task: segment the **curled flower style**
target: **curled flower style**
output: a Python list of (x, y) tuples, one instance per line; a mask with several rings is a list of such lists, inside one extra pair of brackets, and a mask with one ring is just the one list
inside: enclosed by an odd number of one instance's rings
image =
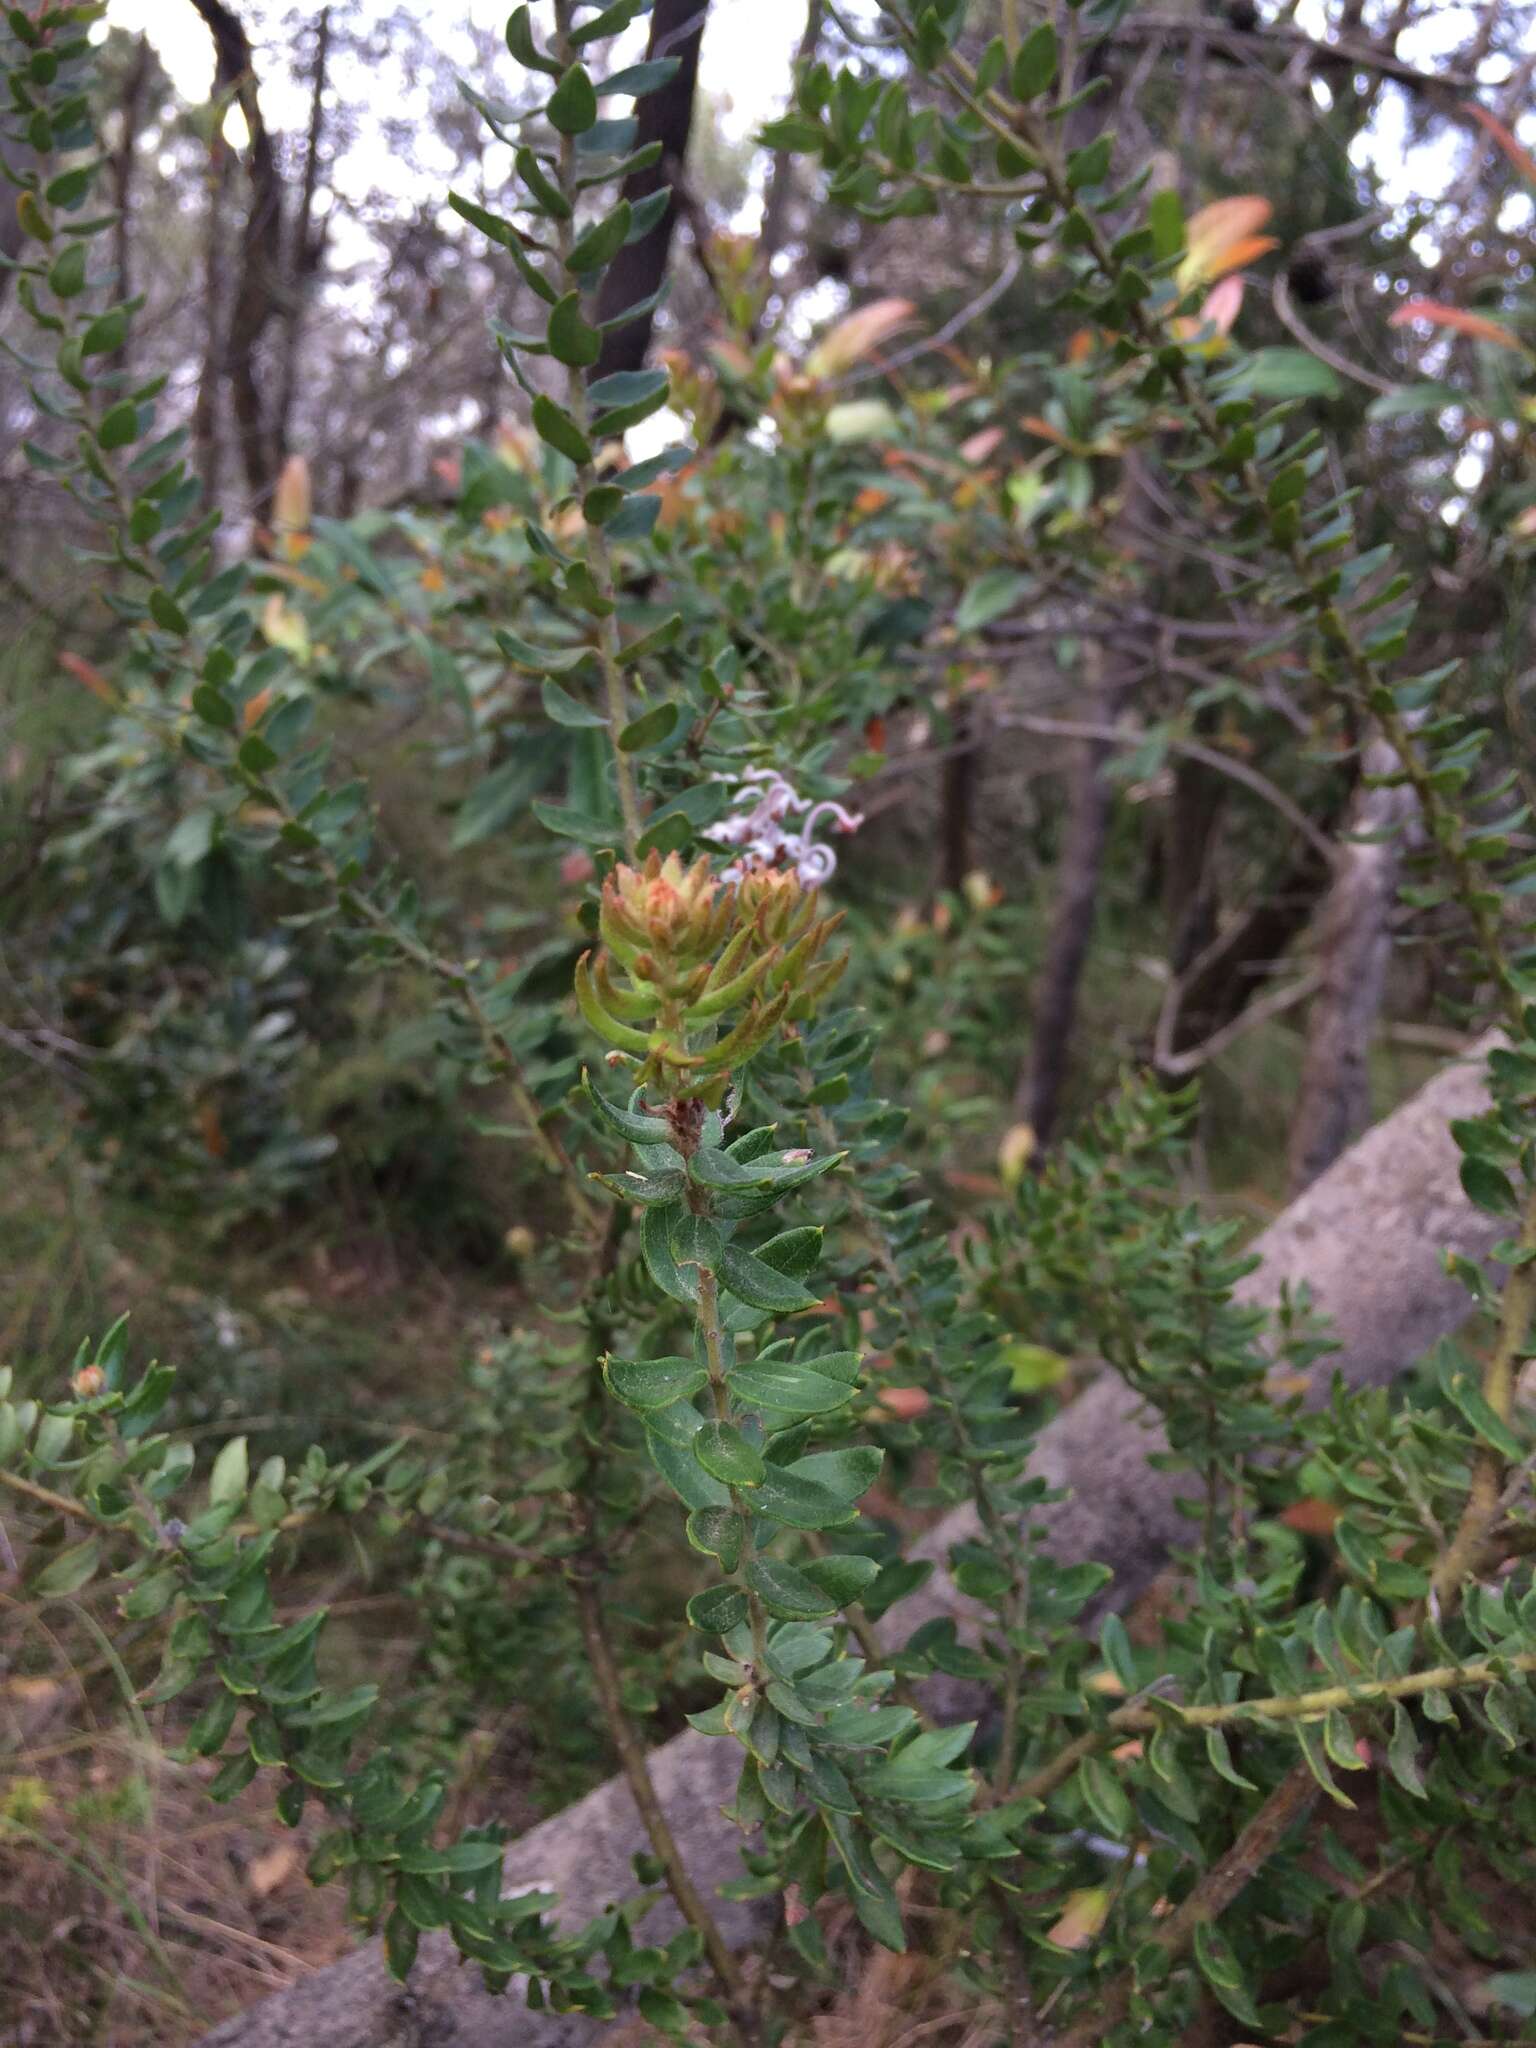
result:
[[(723, 871), (723, 881), (739, 881), (757, 867), (792, 868), (804, 886), (814, 888), (826, 883), (836, 871), (837, 857), (832, 847), (814, 837), (820, 820), (828, 817), (840, 833), (853, 833), (864, 823), (863, 816), (832, 800), (807, 800), (777, 770), (758, 768), (744, 771), (736, 780), (736, 813), (705, 829), (704, 835), (716, 844), (740, 849), (740, 858)], [(803, 813), (798, 830), (786, 829), (785, 820)]]

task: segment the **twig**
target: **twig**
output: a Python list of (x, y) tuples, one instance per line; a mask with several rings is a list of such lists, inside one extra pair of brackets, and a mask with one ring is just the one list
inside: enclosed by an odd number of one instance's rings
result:
[(645, 1751), (637, 1738), (623, 1701), (621, 1679), (608, 1636), (596, 1576), (589, 1571), (572, 1575), (583, 1638), (609, 1734), (652, 1849), (665, 1872), (668, 1885), (682, 1915), (701, 1937), (705, 1952), (737, 2016), (738, 2031), (751, 2039), (747, 1992), (738, 1963), (687, 1869), (652, 1781)]
[[(1483, 1446), (1477, 1454), (1468, 1498), (1457, 1530), (1432, 1575), (1430, 1597), (1431, 1611), (1442, 1616), (1455, 1602), (1464, 1581), (1482, 1550), (1501, 1512), (1504, 1460), (1492, 1446)], [(1503, 1288), (1497, 1340), (1483, 1372), (1482, 1395), (1497, 1416), (1507, 1423), (1513, 1410), (1516, 1366), (1525, 1352), (1536, 1303), (1536, 1258), (1527, 1257), (1526, 1262), (1511, 1267)], [(1524, 1253), (1536, 1253), (1536, 1190), (1527, 1195), (1518, 1242)]]
[(926, 355), (945, 347), (1003, 296), (1019, 276), (1023, 261), (1022, 253), (1015, 253), (997, 276), (975, 297), (932, 334), (870, 364), (849, 372), (835, 382), (834, 388), (839, 390), (875, 378), (883, 377)]
[[(1305, 1765), (1296, 1765), (1269, 1796), (1223, 1857), (1212, 1867), (1147, 1943), (1173, 1960), (1182, 1955), (1200, 1927), (1218, 1919), (1277, 1852), (1287, 1832), (1316, 1795), (1317, 1787)], [(1136, 1986), (1136, 1975), (1125, 1969), (1094, 2002), (1093, 2010), (1060, 2036), (1056, 2048), (1096, 2048), (1126, 2018)]]
[[(1338, 866), (1339, 850), (1289, 797), (1264, 775), (1228, 753), (1192, 740), (1172, 736), (1167, 742), (1169, 750), (1194, 760), (1242, 784), (1277, 811), (1300, 835), (1304, 836), (1330, 867)], [(1130, 748), (1141, 744), (1148, 735), (1135, 729), (1084, 721), (1054, 719), (1028, 713), (1005, 714), (1000, 723), (1048, 736), (1102, 741)]]
[(1339, 374), (1381, 395), (1391, 396), (1401, 387), (1347, 358), (1307, 327), (1296, 310), (1286, 275), (1276, 275), (1272, 291), (1272, 302), (1276, 315), (1305, 349)]

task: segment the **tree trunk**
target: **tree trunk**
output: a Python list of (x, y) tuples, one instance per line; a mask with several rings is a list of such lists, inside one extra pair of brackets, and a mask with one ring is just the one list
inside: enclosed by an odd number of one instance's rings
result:
[[(1114, 750), (1109, 740), (1080, 741), (1065, 840), (1059, 865), (1058, 895), (1037, 994), (1029, 1057), (1015, 1094), (1015, 1106), (1043, 1149), (1054, 1129), (1068, 1072), (1081, 983), (1097, 911), (1105, 851), (1113, 807), (1113, 790), (1104, 772)], [(1094, 644), (1085, 642), (1083, 659), (1090, 683), (1085, 717), (1109, 728), (1116, 720), (1125, 685), (1118, 677), (1105, 684), (1097, 675), (1104, 657)]]
[[(116, 217), (113, 230), (114, 266), (117, 274), (115, 296), (121, 302), (133, 297), (131, 203), (143, 100), (153, 61), (147, 38), (139, 37), (125, 80), (120, 111), (121, 131), (112, 159), (113, 208)], [(110, 372), (125, 377), (129, 367), (127, 335), (120, 347), (109, 355), (105, 368)]]
[[(1476, 1209), (1462, 1193), (1449, 1120), (1476, 1115), (1488, 1100), (1479, 1047), (1369, 1134), (1257, 1240), (1262, 1264), (1238, 1286), (1242, 1299), (1274, 1308), (1284, 1287), (1306, 1278), (1340, 1345), (1314, 1368), (1312, 1397), (1326, 1402), (1335, 1371), (1353, 1387), (1381, 1386), (1404, 1372), (1470, 1314), (1472, 1297), (1443, 1269), (1442, 1247), (1480, 1260), (1503, 1233), (1504, 1224)], [(526, 2011), (515, 1997), (490, 1997), (443, 1934), (426, 1935), (408, 1987), (388, 1978), (376, 1943), (303, 1979), (205, 2035), (201, 2048), (428, 2048), (587, 2048), (608, 2030), (588, 2020)], [(1189, 1479), (1149, 1464), (1167, 1445), (1142, 1405), (1107, 1372), (1040, 1432), (1030, 1469), (1060, 1494), (1037, 1511), (1051, 1553), (1063, 1562), (1099, 1560), (1112, 1566), (1116, 1578), (1084, 1621), (1091, 1628), (1107, 1609), (1124, 1609), (1147, 1589), (1191, 1527), (1174, 1503)], [(504, 1868), (505, 1887), (559, 1887), (568, 1925), (635, 1891), (630, 1859), (648, 1846), (626, 1782), (617, 1777), (511, 1845)], [(653, 1781), (694, 1878), (706, 1892), (737, 1873), (740, 1836), (718, 1812), (734, 1791), (742, 1754), (733, 1742), (688, 1731), (662, 1746), (650, 1759)], [(881, 1632), (897, 1644), (926, 1622), (949, 1614), (968, 1627), (976, 1614), (943, 1569), (952, 1547), (978, 1538), (976, 1512), (965, 1506), (945, 1517), (916, 1549), (939, 1564), (926, 1586), (894, 1607)], [(714, 1905), (727, 1939), (740, 1947), (763, 1940), (775, 1903), (722, 1901)], [(967, 1718), (975, 1711), (975, 1687), (943, 1679), (924, 1701), (936, 1717)], [(643, 1923), (643, 1940), (665, 1940), (679, 1924), (669, 1901), (661, 1901)]]
[(1179, 989), (1169, 1049), (1176, 1054), (1190, 1053), (1235, 1020), (1272, 977), (1276, 965), (1309, 922), (1328, 883), (1329, 868), (1313, 847), (1305, 846), (1295, 856), (1273, 887), (1246, 911), (1231, 921), (1190, 965), (1184, 985)]
[[(640, 144), (660, 140), (662, 148), (658, 162), (627, 177), (622, 195), (634, 205), (663, 187), (675, 187), (684, 175), (696, 91), (698, 62), (709, 0), (655, 0), (648, 43), (648, 58), (671, 56), (680, 60), (678, 71), (665, 86), (637, 102)], [(605, 322), (650, 299), (665, 282), (678, 208), (672, 203), (648, 233), (619, 251), (604, 277), (598, 293), (598, 319)], [(642, 367), (649, 349), (654, 317), (652, 308), (605, 336), (597, 373), (603, 375)]]
[[(1183, 755), (1176, 757), (1161, 867), (1161, 882), (1169, 939), (1169, 968), (1176, 977), (1183, 974), (1214, 938), (1217, 926), (1217, 894), (1212, 873), (1211, 853), (1227, 787), (1222, 777), (1200, 760)], [(1204, 737), (1213, 722), (1207, 712), (1196, 719), (1196, 733)]]
[(202, 310), (203, 324), (203, 355), (191, 427), (194, 463), (209, 509), (218, 507), (223, 471), (222, 405), (226, 282), (224, 255), (224, 237), (230, 152), (221, 135), (215, 133), (210, 141), (205, 186)]
[(224, 0), (192, 0), (214, 39), (216, 59), (215, 94), (232, 96), (244, 114), (250, 137), (247, 158), (250, 198), (240, 239), (239, 263), (222, 353), (222, 367), (230, 388), (241, 460), (253, 515), (260, 518), (268, 507), (280, 465), (274, 418), (262, 390), (256, 358), (267, 327), (280, 310), (283, 297), (283, 210), (281, 181), (271, 137), (265, 127), (256, 86), (250, 42), (244, 26)]
[[(1411, 789), (1390, 786), (1364, 788), (1355, 803), (1338, 870), (1321, 912), (1319, 942), (1323, 981), (1311, 1008), (1300, 1095), (1289, 1144), (1290, 1192), (1295, 1198), (1324, 1172), (1363, 1126), (1369, 1110), (1368, 1053), (1380, 1007), (1391, 950), (1390, 921), (1417, 806)], [(1369, 749), (1363, 766), (1367, 777), (1389, 774), (1396, 763), (1390, 748), (1379, 739)]]
[(292, 420), (298, 390), (305, 320), (313, 287), (325, 252), (325, 229), (314, 232), (313, 212), (324, 133), (324, 101), (330, 48), (331, 7), (322, 6), (316, 25), (309, 121), (304, 169), (288, 267), (286, 325), (275, 427), (279, 463), (290, 451)]
[[(794, 181), (794, 155), (788, 150), (777, 150), (772, 156), (766, 181), (759, 235), (758, 260), (765, 274), (771, 274), (773, 259), (782, 247), (788, 227), (788, 208)], [(794, 60), (792, 76), (796, 82), (815, 60), (823, 26), (824, 0), (808, 0), (806, 19)]]
[(979, 763), (976, 707), (962, 696), (953, 703), (951, 742), (942, 766), (940, 802), (941, 806), (937, 882), (938, 890), (959, 894), (966, 877), (975, 866), (973, 833), (975, 800)]

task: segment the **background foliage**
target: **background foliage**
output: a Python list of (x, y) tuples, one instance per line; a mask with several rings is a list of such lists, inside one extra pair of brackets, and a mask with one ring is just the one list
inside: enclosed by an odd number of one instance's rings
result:
[[(494, 1983), (675, 2036), (814, 2038), (877, 1946), (914, 1955), (907, 2002), (959, 2039), (1247, 2039), (1507, 2038), (1536, 2005), (1530, 1927), (1495, 1903), (1530, 1867), (1529, 1348), (1533, 1245), (1527, 566), (1533, 538), (1528, 9), (811, 8), (790, 105), (740, 152), (685, 95), (702, 21), (636, 5), (518, 9), (453, 99), (411, 23), (337, 5), (297, 25), (208, 3), (215, 97), (182, 104), (152, 53), (75, 6), (9, 10), (8, 531), (6, 1082), (5, 1681), (0, 1821), (15, 1844), (17, 1952), (69, 1930), (14, 1978), (17, 2040), (176, 2039), (341, 1937), (301, 1866), (408, 1971), (420, 1935), (444, 1926)], [(1490, 1019), (1492, 1109), (1456, 1131), (1468, 1197), (1509, 1224), (1496, 1266), (1463, 1270), (1480, 1316), (1408, 1383), (1303, 1417), (1272, 1393), (1326, 1351), (1326, 1332), (1237, 1304), (1246, 1236)], [(647, 1946), (642, 1899), (576, 1931), (496, 1892), (503, 1839), (622, 1763), (645, 1812), (643, 1747), (689, 1723), (742, 1748), (743, 1895), (792, 1899), (767, 1956), (736, 1959), (659, 1824), (638, 1875), (679, 1905), (683, 1932)], [(1106, 1568), (1039, 1550), (1031, 1434), (1097, 1368), (1117, 1373), (1158, 1412), (1191, 1493), (1190, 1540), (1164, 1611), (1105, 1616)], [(881, 1628), (929, 1570), (909, 1549), (942, 1509), (970, 1501), (980, 1535), (948, 1561), (979, 1630)], [(374, 130), (366, 82), (420, 61), (432, 119), (382, 128), (420, 208), (346, 185)], [(262, 67), (308, 77), (303, 124), (267, 129)], [(928, 1725), (925, 1684), (969, 1682), (976, 1720)]]

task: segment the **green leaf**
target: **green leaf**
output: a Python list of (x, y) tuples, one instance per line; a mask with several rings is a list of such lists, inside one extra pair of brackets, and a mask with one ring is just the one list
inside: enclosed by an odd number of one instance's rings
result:
[(618, 205), (602, 220), (594, 224), (577, 239), (565, 260), (567, 269), (580, 276), (605, 267), (625, 244), (628, 238), (632, 215), (630, 201), (621, 199)]
[(84, 290), (86, 282), (87, 250), (84, 242), (76, 241), (69, 244), (51, 266), (48, 280), (50, 288), (57, 298), (67, 300), (76, 297)]
[(747, 1594), (739, 1587), (719, 1584), (692, 1597), (687, 1604), (686, 1613), (690, 1625), (703, 1633), (726, 1634), (746, 1620), (749, 1611)]
[[(727, 1573), (734, 1573), (739, 1561), (745, 1530), (744, 1518), (732, 1507), (705, 1507), (692, 1510), (686, 1525), (689, 1544), (704, 1553), (715, 1556)], [(754, 1509), (760, 1504), (754, 1499)]]
[(728, 1486), (755, 1488), (762, 1484), (765, 1468), (761, 1455), (734, 1426), (723, 1422), (706, 1422), (694, 1437), (692, 1446), (695, 1457), (706, 1473)]
[(98, 166), (93, 164), (73, 168), (54, 178), (47, 186), (44, 195), (49, 205), (68, 210), (78, 207), (86, 198)]
[(1262, 2031), (1263, 2023), (1255, 2006), (1235, 1951), (1217, 1926), (1208, 1921), (1199, 1921), (1194, 1932), (1194, 1954), (1198, 1968), (1220, 2001), (1247, 2027)]
[(1147, 206), (1147, 221), (1153, 237), (1153, 253), (1158, 262), (1166, 261), (1179, 254), (1185, 246), (1186, 237), (1182, 204), (1176, 188), (1167, 187), (1153, 195)]
[(1013, 96), (1023, 103), (1036, 98), (1051, 86), (1057, 74), (1059, 55), (1059, 44), (1056, 29), (1048, 22), (1037, 25), (1025, 38), (1014, 61), (1011, 77)]
[(1116, 1613), (1105, 1618), (1100, 1631), (1100, 1646), (1106, 1665), (1119, 1681), (1127, 1694), (1137, 1692), (1140, 1682), (1134, 1652), (1124, 1623)]
[(542, 686), (541, 699), (546, 714), (558, 725), (572, 729), (606, 729), (607, 721), (603, 714), (576, 701), (562, 687), (547, 678)]
[(465, 1840), (439, 1848), (428, 1846), (408, 1847), (401, 1850), (399, 1864), (400, 1870), (420, 1875), (470, 1875), (501, 1865), (505, 1846), (493, 1840)]
[(672, 1127), (665, 1118), (647, 1114), (638, 1114), (628, 1109), (621, 1110), (594, 1088), (588, 1073), (584, 1068), (582, 1078), (582, 1091), (586, 1100), (606, 1125), (631, 1144), (642, 1145), (670, 1144), (673, 1136)]
[(534, 427), (544, 441), (578, 466), (589, 465), (593, 459), (592, 449), (573, 419), (545, 394), (541, 393), (533, 400), (531, 414)]
[(955, 613), (955, 629), (962, 633), (976, 631), (1014, 609), (1033, 588), (1032, 578), (1020, 572), (1002, 569), (985, 572), (968, 586)]
[(594, 405), (604, 408), (622, 408), (666, 394), (670, 386), (669, 374), (664, 370), (618, 371), (595, 381), (588, 388), (588, 397)]
[[(556, 649), (533, 645), (509, 630), (497, 628), (495, 634), (496, 642), (509, 661), (516, 666), (538, 674), (566, 674), (587, 659), (591, 651), (587, 646)], [(596, 723), (605, 724), (600, 718)]]
[(1480, 1438), (1511, 1463), (1517, 1463), (1527, 1455), (1528, 1448), (1500, 1417), (1487, 1400), (1470, 1372), (1456, 1361), (1455, 1352), (1448, 1352), (1442, 1356), (1439, 1378), (1441, 1386), (1448, 1399)]
[(585, 493), (582, 503), (583, 517), (589, 525), (600, 527), (605, 525), (623, 506), (626, 501), (626, 494), (618, 485), (605, 483), (593, 487)]
[[(884, 1452), (872, 1445), (856, 1445), (814, 1452), (779, 1470), (785, 1476), (807, 1481), (829, 1492), (842, 1503), (852, 1506), (875, 1484), (884, 1463)], [(848, 1384), (851, 1375), (841, 1372), (825, 1376), (842, 1378)]]
[(553, 76), (560, 76), (559, 62), (538, 49), (532, 31), (530, 9), (525, 3), (514, 9), (507, 23), (505, 32), (508, 49), (515, 60), (526, 68), (539, 70)]
[(657, 90), (675, 77), (681, 65), (681, 58), (669, 57), (635, 63), (599, 82), (595, 89), (599, 99), (615, 96), (641, 97)]
[[(803, 1364), (777, 1360), (734, 1368), (727, 1380), (733, 1396), (750, 1408), (799, 1418), (815, 1414), (833, 1413), (853, 1400), (855, 1386)], [(721, 1267), (726, 1270), (731, 1250), (728, 1246)]]
[(1493, 1215), (1514, 1215), (1518, 1209), (1518, 1199), (1508, 1175), (1490, 1159), (1483, 1155), (1472, 1153), (1463, 1156), (1460, 1167), (1460, 1180), (1464, 1191), (1476, 1207)]
[(30, 1589), (37, 1597), (46, 1599), (66, 1597), (80, 1590), (94, 1575), (100, 1560), (100, 1538), (92, 1536), (58, 1553), (31, 1581)]
[[(582, 315), (580, 293), (574, 290), (560, 298), (550, 312), (547, 325), (547, 339), (550, 352), (558, 361), (569, 367), (588, 368), (597, 361), (602, 349), (602, 337), (597, 329), (587, 324)], [(571, 421), (572, 433), (580, 434)]]
[(620, 750), (626, 753), (636, 753), (658, 745), (669, 736), (677, 724), (679, 713), (676, 701), (669, 700), (657, 704), (627, 725), (618, 735), (617, 744)]
[(1077, 1780), (1089, 1808), (1099, 1823), (1114, 1840), (1122, 1841), (1128, 1838), (1135, 1826), (1134, 1811), (1115, 1771), (1100, 1757), (1089, 1757), (1079, 1769)]
[[(652, 1360), (628, 1361), (609, 1358), (604, 1361), (604, 1375), (614, 1396), (628, 1406), (641, 1411), (668, 1408), (698, 1392), (708, 1381), (708, 1368), (684, 1357), (666, 1357)], [(704, 1459), (705, 1470), (713, 1470)]]
[(879, 1575), (880, 1567), (877, 1560), (858, 1554), (836, 1554), (808, 1561), (802, 1568), (802, 1575), (834, 1601), (841, 1608), (852, 1604)]
[(799, 1570), (777, 1559), (759, 1556), (748, 1562), (745, 1574), (747, 1584), (774, 1617), (787, 1620), (809, 1620), (825, 1617), (837, 1612), (837, 1603)]
[(571, 219), (573, 210), (570, 202), (558, 185), (548, 177), (533, 150), (522, 146), (515, 153), (515, 162), (518, 173), (543, 212), (550, 217), (561, 221)]
[(620, 32), (645, 10), (648, 0), (611, 0), (611, 4), (572, 31), (570, 39), (572, 48), (581, 48), (592, 42)]
[[(820, 1297), (808, 1291), (764, 1256), (755, 1256), (732, 1244), (725, 1247), (721, 1262), (721, 1277), (732, 1293), (751, 1306), (775, 1313), (788, 1313), (816, 1306)], [(772, 1247), (765, 1246), (762, 1253), (767, 1254)]]
[(403, 1905), (397, 1905), (387, 1919), (384, 1930), (383, 1943), (387, 1969), (391, 1976), (401, 1983), (408, 1979), (415, 1962), (419, 1937), (417, 1924), (408, 1914)]
[(642, 1255), (651, 1278), (664, 1295), (687, 1306), (696, 1305), (699, 1295), (699, 1275), (693, 1267), (679, 1265), (671, 1249), (670, 1238), (672, 1223), (680, 1213), (681, 1204), (669, 1208), (655, 1207), (647, 1209), (642, 1220), (641, 1237)]
[(1394, 1725), (1387, 1752), (1389, 1766), (1398, 1783), (1415, 1798), (1426, 1798), (1427, 1792), (1418, 1762), (1418, 1737), (1411, 1718), (1399, 1701), (1394, 1706)]
[(1239, 366), (1240, 386), (1258, 395), (1274, 399), (1339, 396), (1341, 387), (1335, 374), (1327, 365), (1305, 350), (1279, 347), (1258, 349)]
[(1207, 1755), (1217, 1775), (1241, 1790), (1254, 1792), (1257, 1788), (1237, 1771), (1232, 1761), (1230, 1747), (1223, 1731), (1219, 1728), (1209, 1728), (1206, 1734)]
[(138, 436), (138, 409), (131, 400), (123, 400), (111, 407), (104, 416), (97, 431), (97, 439), (102, 449), (110, 452), (129, 446)]
[(1372, 401), (1366, 412), (1367, 419), (1373, 421), (1405, 416), (1412, 417), (1466, 405), (1468, 395), (1442, 383), (1426, 382), (1401, 387)]
[(809, 1530), (822, 1530), (844, 1526), (856, 1519), (852, 1508), (829, 1489), (783, 1468), (772, 1464), (765, 1466), (764, 1480), (752, 1500), (753, 1511), (783, 1526)]
[(210, 1504), (215, 1506), (244, 1500), (249, 1478), (248, 1445), (244, 1435), (232, 1439), (222, 1447), (215, 1461), (210, 1475), (208, 1492)]
[(1353, 1811), (1356, 1803), (1339, 1788), (1330, 1770), (1320, 1731), (1315, 1724), (1297, 1719), (1290, 1726), (1310, 1772), (1323, 1791), (1337, 1804)]
[(563, 75), (545, 110), (548, 119), (559, 133), (569, 136), (580, 135), (591, 129), (597, 121), (598, 103), (592, 80), (584, 66), (580, 62), (572, 64)]
[(1108, 175), (1112, 151), (1112, 138), (1106, 134), (1101, 134), (1084, 147), (1070, 153), (1067, 160), (1067, 185), (1073, 191), (1101, 184)]
[(189, 621), (185, 613), (166, 590), (157, 586), (149, 592), (148, 605), (153, 621), (164, 630), (178, 636), (185, 636), (190, 630)]

